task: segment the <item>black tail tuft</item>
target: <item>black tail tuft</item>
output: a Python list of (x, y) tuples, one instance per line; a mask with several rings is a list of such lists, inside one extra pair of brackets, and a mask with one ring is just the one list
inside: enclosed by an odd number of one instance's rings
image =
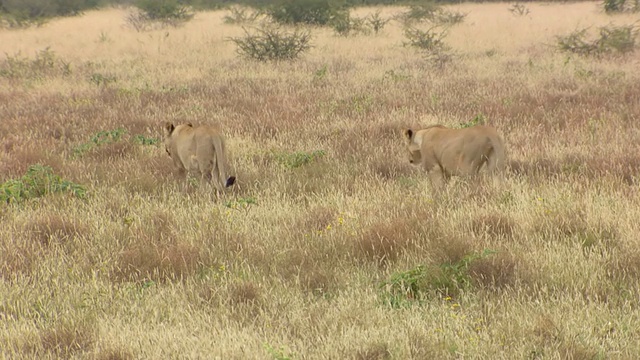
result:
[(234, 176), (230, 176), (227, 180), (225, 186), (225, 187), (229, 187), (233, 185), (235, 183), (236, 179), (236, 177)]

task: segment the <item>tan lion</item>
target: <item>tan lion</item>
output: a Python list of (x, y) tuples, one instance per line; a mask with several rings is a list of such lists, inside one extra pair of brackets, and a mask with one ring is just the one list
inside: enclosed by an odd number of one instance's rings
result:
[(451, 176), (465, 176), (477, 174), (486, 162), (489, 173), (494, 175), (506, 166), (506, 156), (503, 142), (501, 138), (493, 127), (480, 125), (461, 129), (450, 129), (438, 124), (422, 129), (418, 130), (406, 129), (404, 133), (410, 163), (417, 165), (422, 165), (427, 172), (432, 183), (436, 188), (440, 188), (448, 181)]
[(202, 179), (212, 180), (217, 190), (221, 191), (226, 187), (233, 185), (236, 179), (235, 176), (227, 177), (226, 172), (227, 163), (226, 158), (224, 138), (219, 129), (211, 126), (203, 125), (195, 127), (190, 123), (177, 125), (167, 122), (164, 127), (164, 142), (166, 151), (173, 160), (174, 164), (180, 173), (186, 176), (190, 173), (199, 174)]

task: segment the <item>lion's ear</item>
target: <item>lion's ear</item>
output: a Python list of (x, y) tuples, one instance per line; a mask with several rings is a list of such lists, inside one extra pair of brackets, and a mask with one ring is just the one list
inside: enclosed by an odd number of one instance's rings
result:
[(164, 128), (167, 135), (171, 135), (175, 128), (174, 124), (170, 122), (166, 122), (164, 125)]
[(413, 130), (411, 129), (408, 129), (404, 130), (404, 136), (409, 140), (411, 140), (414, 134)]
[(190, 122), (189, 122), (185, 124), (188, 125), (186, 126), (193, 127), (193, 124)]

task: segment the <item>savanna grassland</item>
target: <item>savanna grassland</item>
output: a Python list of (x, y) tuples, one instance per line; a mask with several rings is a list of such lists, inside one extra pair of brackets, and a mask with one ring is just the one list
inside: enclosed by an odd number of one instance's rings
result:
[[(450, 61), (435, 65), (407, 46), (400, 23), (391, 20), (380, 34), (339, 37), (330, 28), (311, 28), (313, 48), (295, 62), (261, 63), (240, 58), (230, 37), (243, 36), (242, 26), (223, 23), (227, 11), (201, 12), (183, 26), (138, 32), (125, 25), (130, 9), (105, 9), (23, 30), (0, 30), (0, 185), (49, 186), (49, 191), (0, 204), (0, 357), (8, 359), (56, 358), (125, 359), (635, 359), (640, 353), (640, 214), (638, 192), (640, 177), (640, 51), (621, 56), (585, 57), (557, 51), (556, 38), (588, 26), (595, 35), (599, 26), (635, 23), (640, 15), (606, 15), (597, 2), (554, 4), (526, 3), (529, 14), (515, 17), (506, 3), (464, 4), (448, 7), (468, 15), (443, 38), (451, 48)], [(435, 196), (424, 173), (408, 164), (401, 133), (404, 128), (439, 123), (454, 127), (480, 120), (497, 128), (506, 142), (510, 163), (503, 182), (456, 178), (440, 196)], [(159, 139), (163, 122), (221, 125), (226, 134), (231, 167), (239, 182), (220, 197), (207, 185), (178, 178)], [(400, 7), (356, 9), (362, 16), (380, 10), (384, 18), (405, 11)]]

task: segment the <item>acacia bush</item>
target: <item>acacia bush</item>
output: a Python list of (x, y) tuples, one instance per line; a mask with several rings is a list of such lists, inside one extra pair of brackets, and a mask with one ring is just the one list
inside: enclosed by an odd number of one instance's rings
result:
[(407, 41), (404, 42), (404, 46), (408, 46), (413, 48), (420, 52), (427, 61), (440, 66), (450, 61), (451, 59), (450, 46), (445, 43), (444, 39), (447, 35), (448, 27), (444, 27), (439, 25), (434, 25), (424, 30), (416, 27), (408, 27), (404, 29), (404, 34)]
[(164, 27), (169, 26), (177, 27), (192, 19), (194, 15), (191, 7), (178, 0), (138, 0), (135, 4), (138, 10), (128, 16), (126, 20), (129, 25), (138, 31), (144, 31), (156, 26)]
[(244, 28), (245, 36), (239, 37), (229, 39), (237, 45), (237, 53), (242, 56), (253, 60), (264, 61), (294, 60), (301, 54), (311, 48), (311, 35), (309, 31), (298, 29), (291, 31), (287, 31), (277, 27), (268, 26), (263, 28), (258, 28), (251, 32)]
[(284, 1), (271, 6), (267, 9), (267, 13), (273, 21), (282, 24), (292, 24), (327, 25), (337, 16), (344, 12), (342, 8), (331, 1), (327, 0), (282, 0)]
[(331, 25), (333, 29), (336, 34), (342, 36), (346, 36), (360, 34), (367, 34), (371, 31), (365, 22), (366, 19), (362, 18), (352, 17), (347, 11), (344, 14), (336, 17), (332, 20)]
[(574, 53), (581, 55), (586, 55), (599, 56), (609, 54), (626, 54), (635, 51), (637, 47), (636, 40), (638, 36), (639, 30), (636, 26), (632, 25), (615, 26), (612, 25), (599, 28), (599, 37), (592, 40), (588, 40), (588, 28), (577, 30), (568, 35), (557, 37), (557, 47), (562, 51)]

